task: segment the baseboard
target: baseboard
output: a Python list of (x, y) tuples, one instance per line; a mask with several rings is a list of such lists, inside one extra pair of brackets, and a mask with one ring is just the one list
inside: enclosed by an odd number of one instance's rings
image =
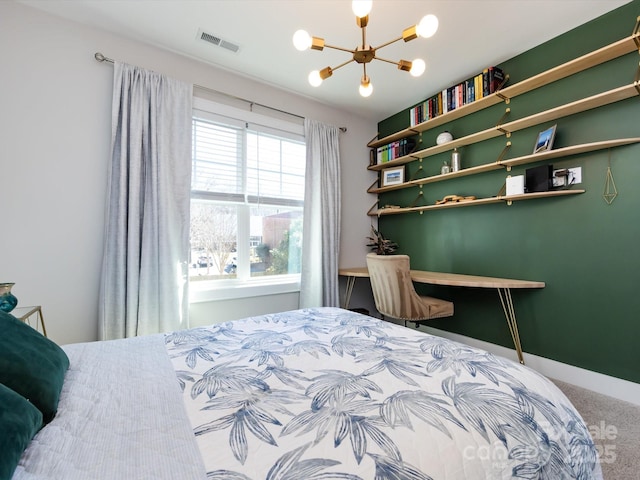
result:
[[(535, 370), (547, 377), (555, 379), (603, 394), (614, 398), (632, 403), (640, 406), (640, 384), (602, 374), (524, 352), (524, 358), (526, 366)], [(420, 329), (431, 334), (483, 349), (491, 353), (517, 361), (517, 356), (515, 350), (457, 334), (440, 330), (431, 327), (423, 326)]]

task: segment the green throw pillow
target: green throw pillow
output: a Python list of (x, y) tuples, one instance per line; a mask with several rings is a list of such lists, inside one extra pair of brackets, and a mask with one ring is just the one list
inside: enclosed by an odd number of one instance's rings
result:
[(65, 373), (69, 366), (69, 360), (66, 354), (60, 347), (28, 325), (20, 321), (11, 315), (0, 311), (0, 383), (11, 389), (29, 401), (42, 412), (45, 424), (52, 420), (57, 410), (59, 395), (63, 384)]
[(19, 461), (22, 453), (34, 436), (42, 426), (42, 414), (38, 409), (20, 395), (4, 385), (0, 385), (0, 479), (10, 479)]

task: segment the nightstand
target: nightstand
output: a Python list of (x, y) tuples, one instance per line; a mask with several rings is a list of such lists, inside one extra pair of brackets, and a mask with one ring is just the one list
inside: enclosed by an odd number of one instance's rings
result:
[(42, 313), (41, 306), (23, 306), (25, 307), (18, 306), (13, 311), (9, 312), (19, 320), (25, 322), (33, 328), (41, 333), (46, 337), (46, 329)]

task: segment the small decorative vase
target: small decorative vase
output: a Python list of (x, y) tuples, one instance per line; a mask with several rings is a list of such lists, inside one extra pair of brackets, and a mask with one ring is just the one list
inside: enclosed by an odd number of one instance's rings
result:
[(453, 138), (452, 134), (448, 131), (444, 131), (438, 135), (436, 139), (436, 144), (439, 145), (449, 142), (453, 140)]
[(16, 296), (12, 294), (11, 289), (15, 283), (0, 283), (0, 310), (7, 313), (11, 312), (16, 306), (18, 302), (18, 300)]
[(451, 170), (452, 172), (456, 172), (460, 170), (461, 168), (461, 155), (457, 150), (455, 147), (453, 153), (452, 151), (451, 164)]

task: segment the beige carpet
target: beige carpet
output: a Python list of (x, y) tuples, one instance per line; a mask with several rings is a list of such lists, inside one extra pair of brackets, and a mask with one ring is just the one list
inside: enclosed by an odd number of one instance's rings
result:
[(640, 407), (630, 403), (622, 401), (603, 395), (566, 383), (552, 379), (571, 401), (582, 416), (589, 428), (599, 452), (603, 475), (605, 480), (640, 480)]

